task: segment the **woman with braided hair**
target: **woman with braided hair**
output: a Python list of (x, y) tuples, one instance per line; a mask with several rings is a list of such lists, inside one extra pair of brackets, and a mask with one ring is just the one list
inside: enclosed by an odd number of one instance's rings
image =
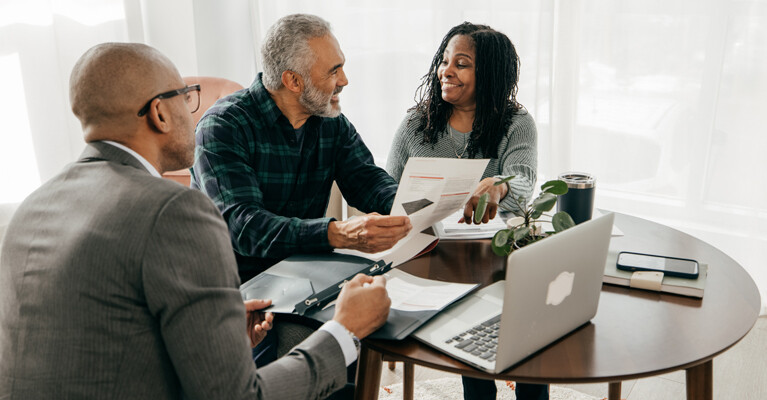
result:
[[(515, 211), (519, 209), (513, 198), (530, 198), (536, 181), (537, 155), (537, 131), (532, 117), (516, 100), (520, 61), (513, 45), (506, 35), (487, 26), (465, 22), (452, 28), (443, 39), (427, 73), (416, 91), (416, 105), (410, 109), (397, 131), (387, 160), (387, 172), (399, 181), (408, 157), (472, 158), (487, 158), (491, 159), (476, 192), (464, 210), (465, 222), (471, 223), (473, 211), (480, 195), (489, 191), (490, 197), (483, 223), (494, 217), (499, 204)], [(500, 176), (514, 175), (515, 179), (504, 185), (493, 186)]]
[[(514, 46), (507, 36), (487, 26), (464, 22), (450, 30), (443, 39), (427, 73), (416, 91), (416, 105), (410, 109), (397, 131), (387, 162), (387, 171), (398, 181), (409, 157), (470, 158), (489, 158), (490, 162), (477, 189), (464, 209), (464, 221), (471, 224), (479, 196), (486, 192), (490, 194), (487, 210), (481, 219), (484, 223), (495, 216), (499, 204), (514, 211), (519, 210), (514, 198), (530, 199), (536, 180), (537, 156), (537, 131), (532, 117), (516, 100), (520, 62)], [(494, 381), (463, 377), (464, 399), (494, 399), (497, 393)], [(548, 399), (548, 385), (517, 384), (515, 391), (518, 400)], [(514, 179), (503, 185), (494, 185), (502, 176), (515, 175)]]

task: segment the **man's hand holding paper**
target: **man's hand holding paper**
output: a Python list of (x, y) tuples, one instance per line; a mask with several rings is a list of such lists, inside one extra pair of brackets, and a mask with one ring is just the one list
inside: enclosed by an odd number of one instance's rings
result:
[[(381, 259), (393, 263), (395, 267), (411, 259), (436, 241), (436, 237), (422, 232), (451, 214), (463, 208), (471, 194), (475, 192), (479, 181), (489, 161), (485, 159), (451, 159), (411, 157), (405, 166), (389, 217), (378, 216), (371, 214), (364, 216), (370, 218), (366, 223), (383, 221), (383, 218), (408, 218), (408, 228), (403, 236), (390, 237), (389, 248), (372, 254), (360, 248), (371, 248), (358, 243), (353, 248), (348, 244), (345, 250), (336, 250), (336, 252), (355, 255), (375, 260)], [(330, 230), (345, 226), (341, 224), (360, 224), (364, 221), (353, 221), (360, 217), (341, 222), (334, 222), (329, 225), (329, 238), (332, 234)], [(346, 239), (364, 241), (362, 237), (347, 234)], [(365, 251), (364, 253), (348, 249)]]
[(410, 219), (406, 216), (383, 216), (377, 213), (372, 213), (342, 221), (332, 221), (328, 227), (328, 241), (333, 248), (357, 250), (367, 253), (375, 253), (390, 249), (410, 232), (411, 228)]

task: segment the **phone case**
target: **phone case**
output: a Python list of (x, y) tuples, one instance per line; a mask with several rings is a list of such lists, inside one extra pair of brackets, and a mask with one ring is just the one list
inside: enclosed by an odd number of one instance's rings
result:
[[(697, 279), (700, 271), (700, 265), (696, 260), (674, 257), (651, 254), (631, 252), (619, 252), (616, 264), (618, 269), (628, 271), (658, 271), (664, 273), (664, 275), (690, 279)], [(695, 263), (695, 273), (686, 273), (670, 270), (643, 267), (639, 266), (621, 264), (621, 254), (629, 254), (657, 258), (687, 261)]]

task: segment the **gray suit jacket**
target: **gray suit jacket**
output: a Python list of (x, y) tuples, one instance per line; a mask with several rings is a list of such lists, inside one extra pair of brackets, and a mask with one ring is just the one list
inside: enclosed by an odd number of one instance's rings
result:
[(256, 371), (247, 339), (245, 312), (238, 288), (237, 268), (226, 225), (212, 202), (202, 193), (150, 175), (134, 157), (107, 143), (89, 144), (79, 161), (69, 166), (25, 200), (11, 220), (0, 255), (0, 399), (173, 399), (182, 397), (200, 399), (299, 399), (324, 397), (345, 384), (346, 370), (342, 350), (330, 333), (318, 331), (282, 359)]

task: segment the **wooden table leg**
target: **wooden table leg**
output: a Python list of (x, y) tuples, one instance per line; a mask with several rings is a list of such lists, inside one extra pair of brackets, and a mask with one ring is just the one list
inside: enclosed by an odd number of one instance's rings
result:
[(609, 382), (608, 385), (608, 400), (620, 400), (621, 392), (621, 384), (623, 384), (620, 381), (616, 382)]
[(355, 389), (355, 400), (377, 400), (378, 396), (382, 370), (383, 359), (382, 354), (370, 349), (363, 345), (360, 352), (357, 365), (357, 375)]
[(403, 374), (403, 400), (414, 400), (414, 364), (409, 362), (404, 362), (403, 365), (404, 369)]
[(686, 369), (686, 384), (687, 400), (712, 400), (713, 396), (713, 360), (708, 361), (693, 367)]

